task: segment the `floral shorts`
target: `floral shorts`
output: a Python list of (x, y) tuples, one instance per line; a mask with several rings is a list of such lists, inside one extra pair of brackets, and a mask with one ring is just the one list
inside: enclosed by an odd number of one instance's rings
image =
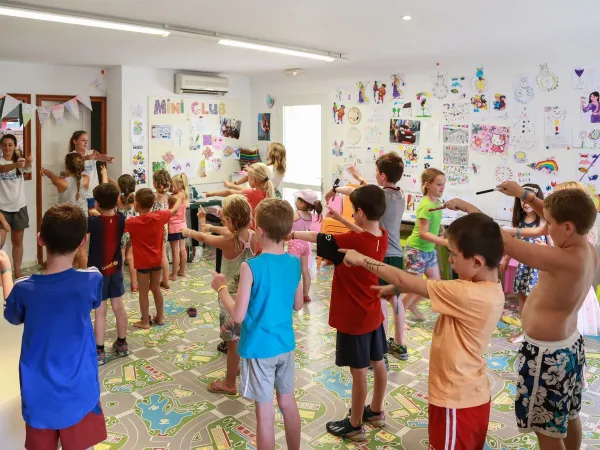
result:
[(533, 431), (553, 438), (565, 438), (569, 420), (578, 418), (581, 407), (583, 370), (585, 363), (584, 339), (577, 330), (570, 338), (559, 342), (540, 342), (526, 337), (519, 350), (517, 388), (515, 399), (515, 410), (519, 431), (525, 433)]
[(426, 268), (436, 267), (438, 264), (436, 251), (426, 252), (407, 246), (406, 245), (404, 252), (404, 262), (405, 270), (410, 273), (423, 274)]
[(224, 307), (221, 301), (219, 299), (220, 315), (220, 336), (223, 341), (228, 342), (235, 341), (240, 339), (241, 329), (241, 325), (235, 323), (229, 314)]

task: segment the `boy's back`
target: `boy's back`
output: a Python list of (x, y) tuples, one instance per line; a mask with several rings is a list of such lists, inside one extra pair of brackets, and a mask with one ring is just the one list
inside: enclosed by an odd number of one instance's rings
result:
[(487, 281), (475, 282), (462, 280), (428, 281), (427, 288), (433, 311), (440, 313), (434, 328), (430, 357), (429, 380), (429, 404), (447, 408), (469, 408), (487, 403), (490, 399), (490, 384), (485, 372), (486, 365), (483, 355), (490, 342), (494, 330), (502, 313), (505, 299), (501, 284)]
[(386, 230), (388, 234), (388, 248), (386, 254), (387, 257), (394, 256), (402, 256), (402, 248), (400, 242), (400, 231), (405, 205), (405, 200), (403, 191), (399, 188), (384, 187), (386, 210), (380, 220), (380, 226)]
[(88, 261), (89, 265), (99, 268), (103, 275), (111, 275), (122, 269), (122, 262), (121, 241), (125, 227), (125, 217), (121, 212), (116, 212), (113, 216), (104, 215), (88, 217), (88, 231), (90, 235), (90, 244)]
[(18, 280), (6, 301), (5, 318), (13, 324), (24, 323), (24, 329), (20, 362), (20, 373), (23, 416), (28, 425), (35, 428), (60, 430), (78, 423), (97, 406), (100, 396), (95, 340), (90, 315), (91, 311), (100, 305), (102, 292), (102, 276), (95, 267), (84, 270), (72, 269), (49, 275), (34, 275)]
[(171, 210), (161, 210), (158, 211), (133, 217), (126, 221), (125, 231), (130, 233), (135, 266), (136, 269), (146, 269), (160, 267), (162, 262), (163, 244), (163, 226), (168, 223), (171, 216)]

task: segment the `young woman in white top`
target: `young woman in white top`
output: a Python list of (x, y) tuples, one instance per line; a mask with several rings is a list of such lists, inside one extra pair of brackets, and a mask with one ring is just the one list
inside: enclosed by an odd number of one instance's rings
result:
[[(280, 188), (286, 171), (286, 148), (280, 143), (273, 142), (269, 145), (267, 166), (269, 170), (269, 179), (272, 183), (275, 190), (275, 197), (281, 199), (282, 195)], [(234, 183), (225, 182), (226, 187), (235, 189), (235, 187), (244, 184), (248, 181), (248, 177), (244, 176)]]
[(102, 154), (95, 150), (88, 150), (88, 146), (89, 140), (87, 132), (83, 130), (79, 130), (74, 132), (69, 142), (69, 152), (77, 152), (82, 156), (85, 164), (84, 174), (88, 176), (90, 180), (90, 183), (87, 195), (88, 210), (92, 211), (92, 215), (96, 215), (94, 207), (93, 190), (99, 183), (98, 174), (96, 168), (96, 161), (112, 163), (116, 160), (113, 156)]
[(0, 140), (3, 155), (0, 159), (0, 213), (4, 215), (11, 229), (11, 237), (14, 274), (15, 278), (20, 278), (23, 255), (23, 242), (24, 230), (29, 227), (29, 220), (25, 193), (23, 172), (31, 172), (32, 157), (24, 158), (17, 149), (17, 138), (11, 134), (5, 134)]

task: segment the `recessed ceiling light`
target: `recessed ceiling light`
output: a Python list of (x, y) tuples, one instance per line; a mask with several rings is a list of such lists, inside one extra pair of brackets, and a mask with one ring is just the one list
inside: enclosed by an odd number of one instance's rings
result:
[(405, 16), (400, 17), (404, 20), (408, 21), (412, 19), (413, 18), (409, 15), (405, 15)]

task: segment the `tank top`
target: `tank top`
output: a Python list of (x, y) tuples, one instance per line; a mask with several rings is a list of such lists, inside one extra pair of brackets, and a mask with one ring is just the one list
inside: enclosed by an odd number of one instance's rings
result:
[(311, 219), (305, 219), (298, 213), (299, 217), (300, 218), (294, 221), (293, 222), (292, 227), (292, 231), (310, 231), (310, 228), (312, 224), (312, 216)]
[(88, 189), (85, 188), (83, 184), (83, 180), (81, 180), (79, 194), (79, 199), (76, 199), (77, 193), (77, 182), (75, 177), (71, 176), (65, 178), (67, 182), (67, 189), (63, 192), (58, 195), (59, 199), (59, 203), (70, 203), (74, 204), (79, 207), (84, 211), (85, 216), (89, 215), (88, 214), (88, 206), (87, 201), (88, 193)]
[(233, 297), (236, 295), (238, 289), (240, 274), (240, 270), (241, 264), (249, 258), (253, 257), (254, 255), (250, 245), (251, 240), (254, 232), (248, 229), (249, 233), (248, 240), (244, 241), (241, 237), (237, 237), (239, 241), (243, 246), (242, 252), (234, 259), (228, 259), (223, 256), (221, 269), (226, 278), (228, 290)]

